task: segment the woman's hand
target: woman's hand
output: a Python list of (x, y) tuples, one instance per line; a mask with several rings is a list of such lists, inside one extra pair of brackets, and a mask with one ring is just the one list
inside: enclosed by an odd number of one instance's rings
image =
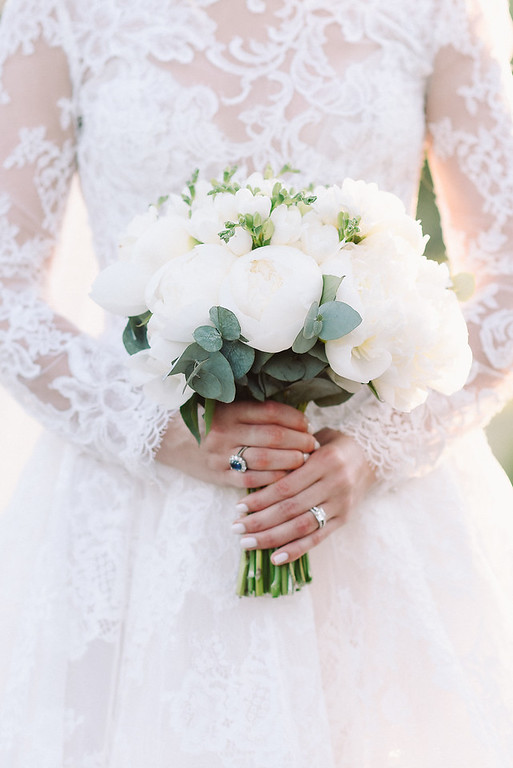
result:
[[(321, 445), (302, 466), (270, 485), (244, 498), (236, 507), (240, 514), (253, 513), (238, 519), (233, 526), (234, 533), (243, 534), (240, 545), (245, 549), (261, 549), (278, 548), (271, 558), (276, 565), (293, 561), (317, 545), (345, 522), (348, 516), (364, 497), (376, 480), (373, 470), (366, 460), (362, 450), (352, 438), (331, 429), (323, 429), (316, 435)], [(310, 510), (313, 506), (322, 507), (326, 514), (326, 525), (320, 528), (316, 518)]]
[[(220, 485), (241, 488), (256, 488), (276, 482), (290, 471), (302, 466), (310, 454), (318, 446), (318, 442), (310, 432), (308, 422), (303, 413), (290, 406), (269, 401), (265, 403), (247, 402), (238, 402), (227, 404), (217, 403), (210, 431), (198, 445), (178, 416), (173, 420), (164, 436), (156, 457), (158, 461), (177, 468), (197, 478)], [(229, 467), (229, 457), (236, 454), (243, 446), (247, 446), (244, 456), (248, 468), (246, 472), (235, 471)]]

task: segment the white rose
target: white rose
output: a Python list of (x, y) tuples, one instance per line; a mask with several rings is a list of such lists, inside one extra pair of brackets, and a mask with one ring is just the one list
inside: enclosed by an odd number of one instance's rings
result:
[(282, 203), (273, 210), (270, 217), (274, 227), (274, 231), (271, 240), (271, 245), (289, 245), (295, 243), (299, 238), (301, 233), (302, 217), (299, 209), (295, 206), (288, 206)]
[(264, 246), (240, 257), (232, 266), (220, 289), (220, 304), (234, 312), (239, 320), (243, 334), (254, 348), (264, 351), (276, 352), (290, 348), (303, 325), (307, 313), (313, 301), (319, 300), (322, 290), (322, 274), (314, 259), (297, 249), (289, 246)]
[(220, 285), (236, 258), (225, 245), (198, 245), (188, 253), (174, 259), (164, 266), (152, 277), (147, 286), (145, 299), (148, 307), (154, 314), (149, 323), (150, 333), (154, 325), (165, 338), (191, 343), (193, 331), (200, 325), (211, 324), (209, 317), (209, 308), (219, 304), (219, 291)]

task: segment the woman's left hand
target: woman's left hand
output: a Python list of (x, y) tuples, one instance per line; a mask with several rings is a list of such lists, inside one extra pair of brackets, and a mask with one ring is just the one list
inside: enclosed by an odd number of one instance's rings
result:
[[(362, 450), (353, 438), (331, 429), (323, 429), (315, 435), (322, 447), (310, 455), (305, 464), (274, 483), (245, 497), (237, 506), (237, 510), (244, 516), (234, 521), (233, 532), (242, 534), (241, 547), (248, 550), (277, 548), (271, 559), (277, 565), (294, 561), (318, 544), (344, 523), (351, 512), (360, 502), (376, 481), (374, 471), (368, 463)], [(326, 515), (326, 524), (321, 529), (313, 513), (309, 510), (313, 507), (322, 507)]]

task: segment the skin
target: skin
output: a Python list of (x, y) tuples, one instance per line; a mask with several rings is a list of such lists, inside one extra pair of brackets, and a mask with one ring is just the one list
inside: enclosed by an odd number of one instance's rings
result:
[[(352, 438), (332, 429), (323, 429), (314, 436), (309, 431), (309, 424), (304, 414), (289, 406), (273, 402), (217, 404), (211, 430), (199, 446), (180, 420), (174, 420), (163, 438), (157, 457), (160, 462), (179, 469), (194, 477), (218, 485), (243, 489), (260, 488), (255, 493), (242, 495), (236, 509), (239, 515), (233, 526), (234, 533), (241, 535), (241, 546), (245, 549), (278, 548), (271, 559), (279, 563), (293, 561), (316, 546), (344, 523), (377, 480), (362, 450)], [(249, 446), (244, 454), (249, 469), (244, 473), (230, 470), (227, 459), (244, 445)], [(320, 529), (314, 515), (309, 510), (313, 506), (323, 506), (327, 517), (326, 525)]]

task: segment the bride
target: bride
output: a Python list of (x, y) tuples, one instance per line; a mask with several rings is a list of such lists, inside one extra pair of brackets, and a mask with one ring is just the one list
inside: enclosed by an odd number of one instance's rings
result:
[[(0, 26), (0, 276), (0, 365), (4, 383), (46, 429), (0, 528), (0, 763), (7, 768), (285, 768), (506, 768), (513, 753), (513, 491), (492, 456), (481, 429), (511, 394), (513, 355), (512, 275), (513, 125), (509, 60), (512, 36), (504, 0), (360, 0), (145, 0), (8, 0)], [(128, 377), (116, 322), (98, 340), (80, 333), (45, 302), (45, 283), (72, 174), (78, 168), (100, 266), (116, 257), (116, 238), (133, 216), (167, 191), (178, 191), (194, 167), (208, 177), (235, 163), (248, 172), (290, 161), (316, 182), (335, 183), (348, 176), (376, 182), (413, 206), (424, 149), (428, 148), (453, 272), (472, 272), (477, 289), (465, 307), (475, 362), (466, 388), (450, 398), (432, 393), (425, 405), (403, 415), (361, 393), (341, 407), (309, 410), (306, 417), (285, 405), (238, 403), (218, 408), (211, 433), (198, 448), (178, 419), (145, 398)], [(276, 600), (234, 596), (239, 548), (275, 547), (282, 563), (311, 550), (313, 583), (296, 595)], [(248, 472), (230, 470), (229, 457), (243, 446)], [(328, 522), (322, 528), (310, 508), (322, 505)], [(266, 486), (247, 498), (245, 488)]]

